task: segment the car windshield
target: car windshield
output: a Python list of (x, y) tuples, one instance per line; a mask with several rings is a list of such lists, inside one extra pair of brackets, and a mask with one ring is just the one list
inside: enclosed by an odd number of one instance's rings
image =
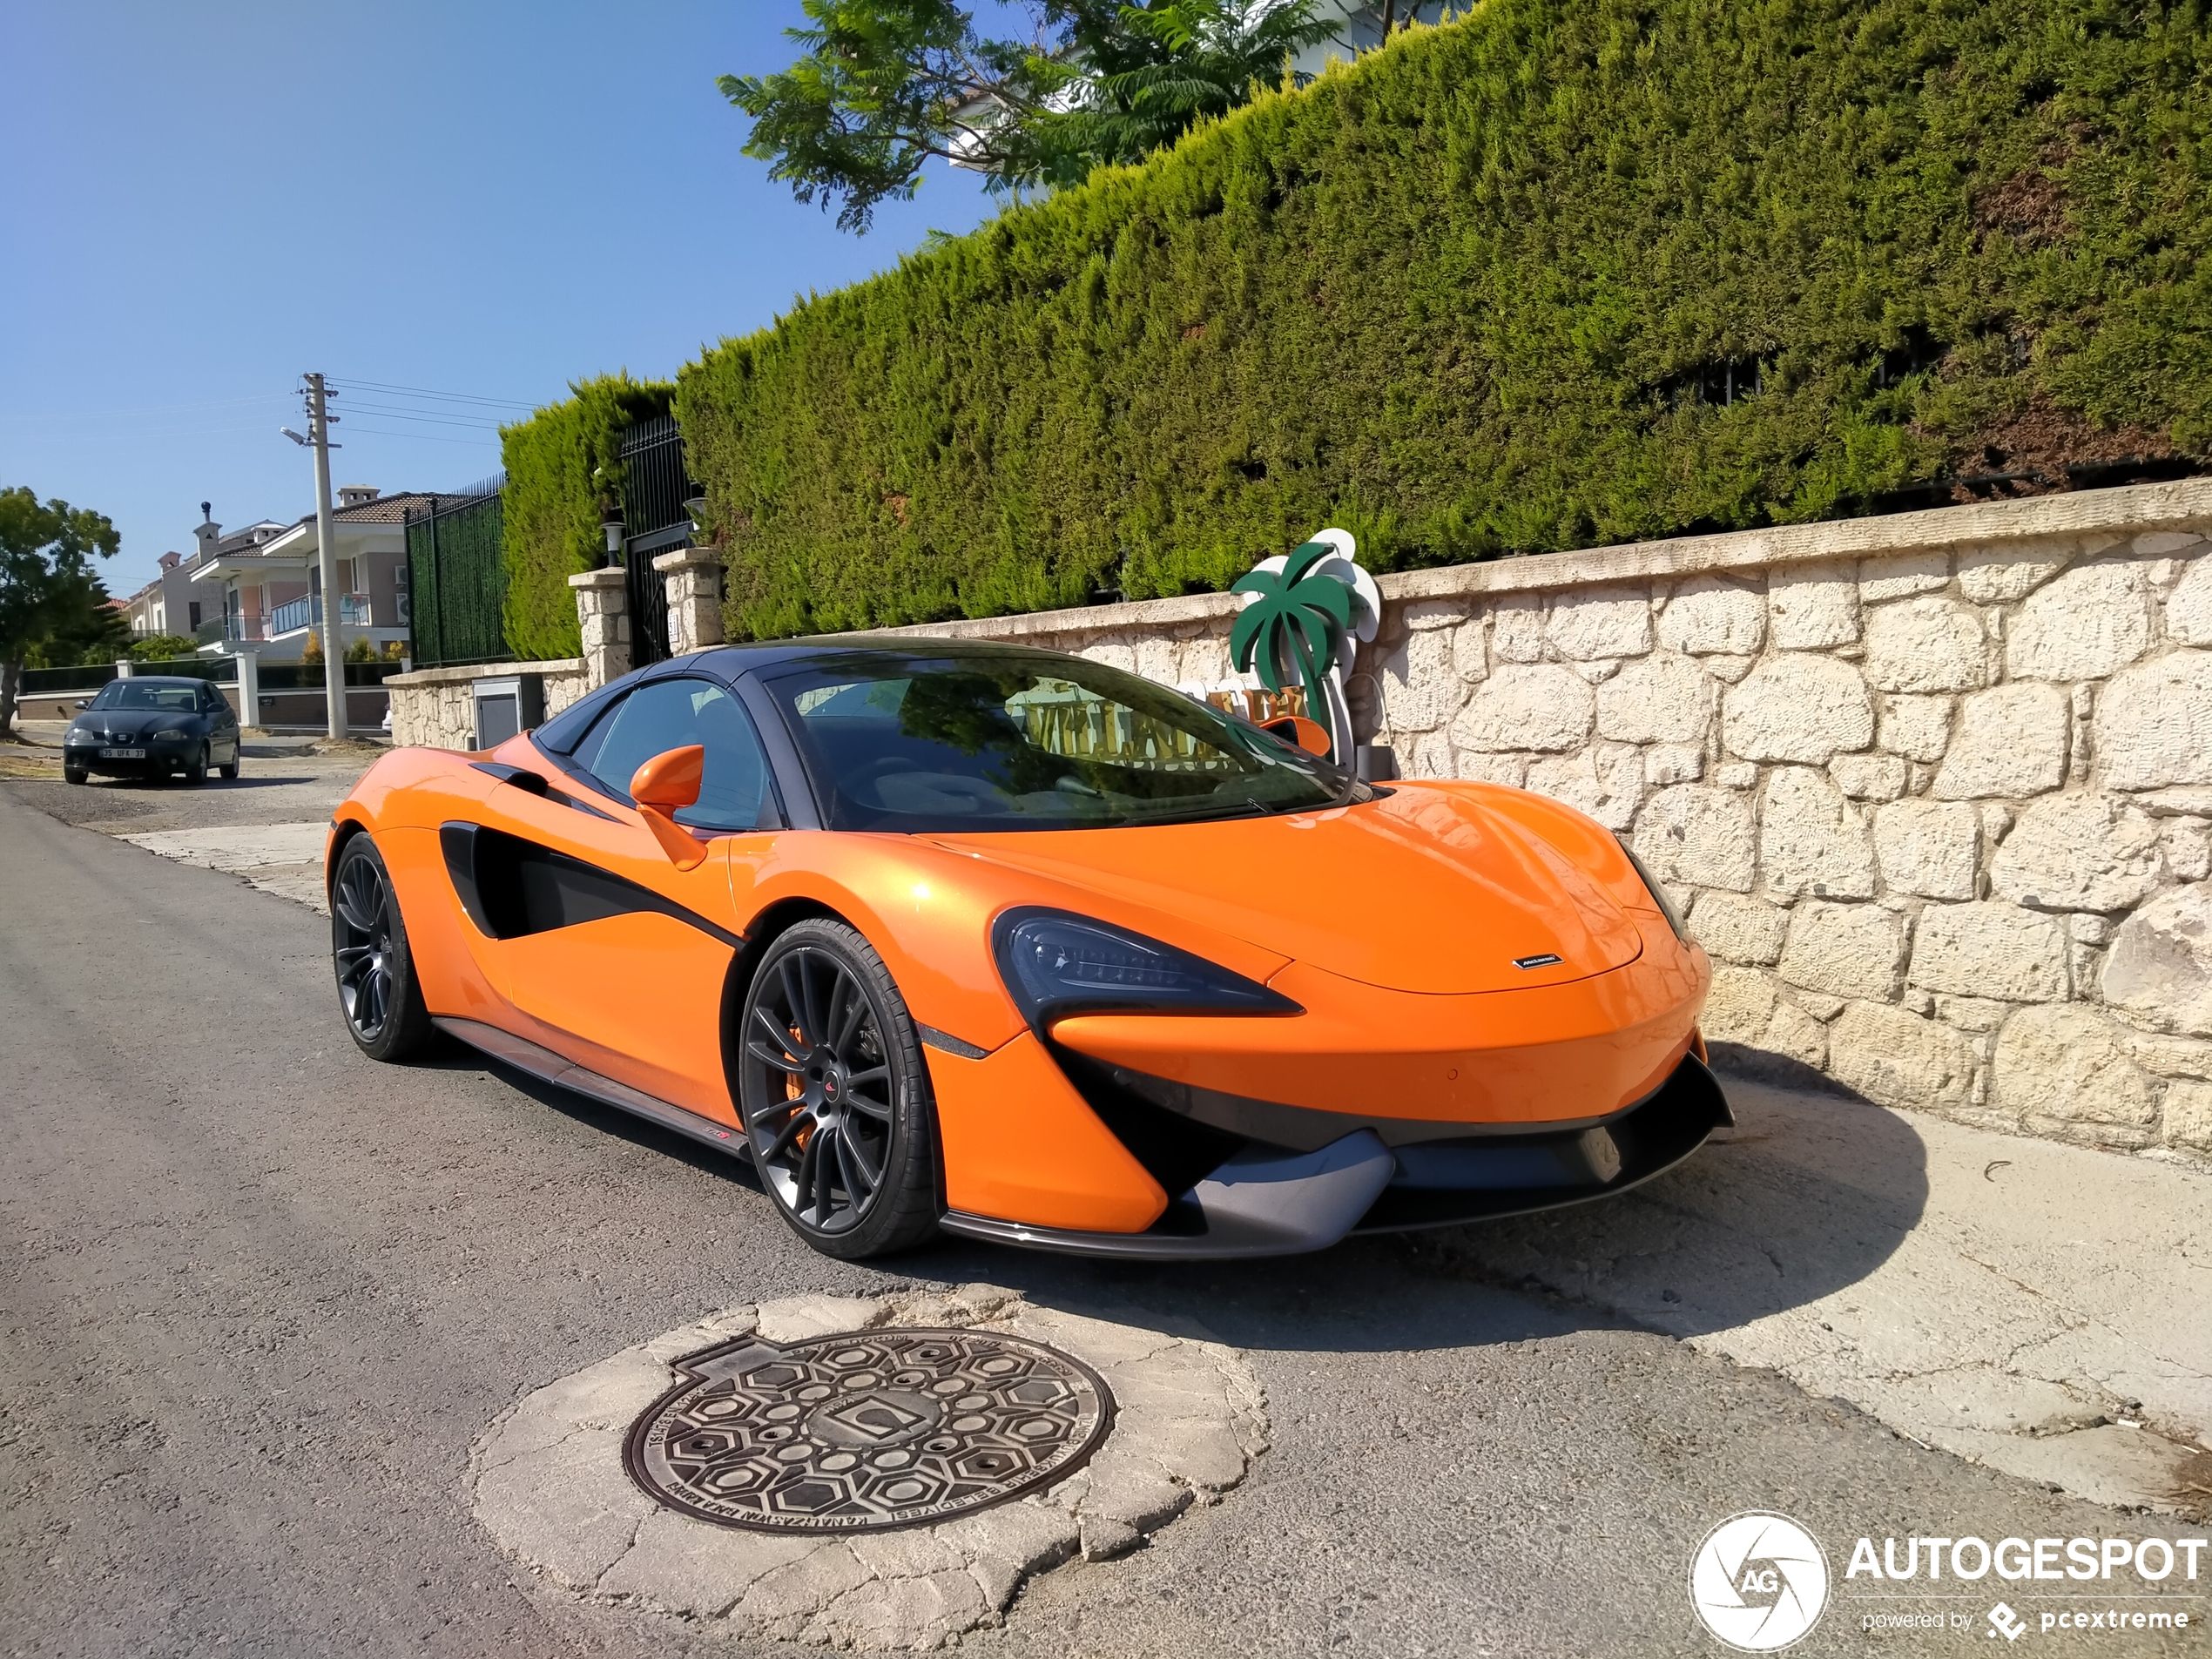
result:
[(1248, 724), (1136, 675), (1071, 658), (1012, 650), (930, 656), (872, 651), (820, 657), (764, 680), (795, 734), (833, 829), (888, 831), (1013, 831), (1106, 827), (1315, 808), (1330, 805), (1348, 781), (1339, 770)]
[(192, 685), (118, 679), (105, 685), (88, 707), (97, 710), (193, 711), (199, 708), (197, 688)]

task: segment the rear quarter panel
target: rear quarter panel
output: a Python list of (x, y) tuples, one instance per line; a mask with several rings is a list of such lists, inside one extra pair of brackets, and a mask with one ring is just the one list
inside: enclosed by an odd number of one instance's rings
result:
[(474, 814), (493, 786), (493, 779), (467, 765), (467, 758), (442, 751), (404, 748), (378, 759), (334, 813), (331, 858), (353, 826), (370, 833), (391, 875), (426, 1004), (433, 1015), (467, 1018), (513, 1029), (509, 1002), (471, 948), (472, 929), (445, 869), (436, 828), (449, 818)]

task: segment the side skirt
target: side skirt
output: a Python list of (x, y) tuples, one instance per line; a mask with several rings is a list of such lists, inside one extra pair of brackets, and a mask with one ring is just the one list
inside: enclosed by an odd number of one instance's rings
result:
[(631, 1114), (749, 1163), (751, 1150), (744, 1136), (734, 1129), (578, 1066), (550, 1050), (490, 1025), (460, 1018), (433, 1016), (435, 1027), (477, 1050), (550, 1083)]

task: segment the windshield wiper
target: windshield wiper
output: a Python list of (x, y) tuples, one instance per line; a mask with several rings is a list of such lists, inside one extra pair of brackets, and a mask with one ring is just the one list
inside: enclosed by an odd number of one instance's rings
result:
[[(1252, 814), (1272, 815), (1278, 810), (1251, 797), (1233, 802), (1217, 802), (1193, 811), (1151, 815), (1125, 820), (1131, 827), (1164, 823), (1201, 821), (1215, 819)], [(1296, 808), (1280, 810), (1305, 810)]]

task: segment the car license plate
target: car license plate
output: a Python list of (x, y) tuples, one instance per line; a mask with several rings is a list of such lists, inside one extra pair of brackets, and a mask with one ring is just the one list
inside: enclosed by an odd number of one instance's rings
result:
[(122, 748), (105, 747), (100, 750), (100, 758), (114, 759), (143, 759), (146, 758), (146, 751), (142, 748)]

